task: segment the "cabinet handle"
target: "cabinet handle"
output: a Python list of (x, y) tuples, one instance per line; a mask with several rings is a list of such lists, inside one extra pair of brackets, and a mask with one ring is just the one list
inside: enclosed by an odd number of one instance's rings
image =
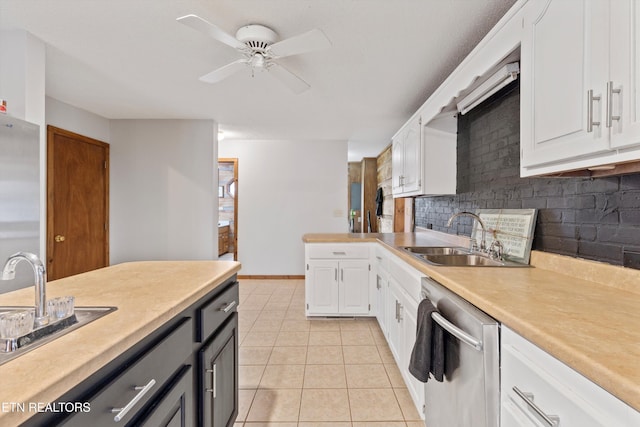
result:
[(512, 389), (517, 395), (525, 401), (525, 403), (551, 427), (555, 427), (559, 426), (560, 419), (559, 416), (553, 415), (548, 415), (539, 407), (533, 401), (534, 397), (533, 393), (524, 392), (520, 390), (516, 385)]
[(135, 386), (133, 390), (140, 390), (133, 399), (122, 408), (112, 408), (111, 411), (113, 413), (117, 413), (114, 418), (114, 422), (118, 422), (122, 420), (126, 415), (144, 396), (156, 383), (156, 379), (152, 379), (144, 386)]
[(613, 116), (613, 94), (620, 94), (622, 89), (613, 89), (613, 81), (608, 81), (607, 84), (607, 100), (606, 123), (606, 127), (611, 128), (613, 120), (620, 121), (620, 115)]
[(215, 399), (217, 394), (216, 389), (217, 391), (217, 366), (214, 362), (212, 369), (207, 369), (206, 372), (212, 374), (212, 388), (210, 389), (205, 389), (206, 392), (208, 392), (212, 393), (213, 397), (213, 399)]
[(399, 309), (400, 305), (398, 301), (396, 299), (395, 304), (396, 304), (395, 311), (395, 318), (397, 321), (398, 322), (400, 321), (399, 314)]
[(344, 270), (342, 269), (340, 269), (340, 278), (341, 282), (344, 282)]
[(346, 252), (342, 251), (332, 251), (333, 255), (338, 256), (338, 255), (345, 256), (346, 254)]
[(337, 278), (338, 270), (336, 267), (334, 270), (334, 279), (337, 283), (338, 277)]
[(381, 289), (381, 278), (378, 274), (376, 277), (376, 289)]
[(587, 105), (587, 133), (593, 132), (593, 126), (600, 126), (600, 121), (593, 121), (593, 102), (602, 100), (600, 96), (593, 96), (593, 89), (588, 90), (587, 95), (588, 100)]
[(226, 305), (226, 306), (220, 309), (221, 312), (227, 313), (233, 309), (237, 304), (238, 303), (234, 300)]
[(398, 304), (398, 323), (399, 323), (403, 320), (402, 313), (403, 309), (403, 305), (399, 303)]

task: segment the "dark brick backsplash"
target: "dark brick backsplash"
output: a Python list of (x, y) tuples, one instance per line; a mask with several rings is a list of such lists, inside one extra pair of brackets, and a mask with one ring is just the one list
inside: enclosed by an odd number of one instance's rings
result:
[(417, 226), (450, 233), (467, 235), (471, 234), (472, 222), (467, 218), (459, 218), (451, 228), (446, 227), (447, 220), (455, 211), (506, 208), (511, 209), (538, 208), (538, 214), (533, 249), (607, 262), (622, 265), (623, 249), (640, 251), (640, 174), (601, 178), (519, 178), (519, 119), (519, 85), (515, 83), (467, 114), (458, 118), (457, 175), (457, 195), (451, 196), (417, 197), (415, 204), (415, 221)]

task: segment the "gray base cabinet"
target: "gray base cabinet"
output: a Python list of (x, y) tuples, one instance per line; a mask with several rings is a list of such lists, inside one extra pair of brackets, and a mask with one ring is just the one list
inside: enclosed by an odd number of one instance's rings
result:
[(201, 392), (202, 421), (198, 424), (204, 426), (225, 427), (233, 425), (237, 416), (238, 400), (238, 372), (235, 368), (238, 364), (238, 329), (237, 315), (234, 315), (232, 320), (204, 346), (200, 353), (200, 378), (202, 386), (198, 388)]
[(193, 403), (194, 399), (193, 366), (185, 366), (178, 374), (175, 382), (170, 386), (168, 391), (160, 400), (157, 405), (150, 410), (141, 420), (140, 425), (146, 427), (185, 427), (194, 425)]
[(37, 426), (94, 427), (120, 425), (125, 426), (172, 427), (231, 427), (236, 420), (238, 409), (238, 284), (234, 276), (206, 296), (162, 326), (70, 391), (59, 398), (59, 402), (86, 402), (91, 406), (89, 411), (71, 413), (40, 413), (26, 421), (25, 426)]

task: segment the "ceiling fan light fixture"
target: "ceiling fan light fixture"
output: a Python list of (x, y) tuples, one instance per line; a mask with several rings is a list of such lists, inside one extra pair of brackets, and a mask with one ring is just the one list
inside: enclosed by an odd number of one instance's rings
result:
[(251, 76), (254, 76), (255, 70), (261, 71), (268, 70), (271, 75), (296, 94), (300, 94), (310, 88), (309, 84), (277, 61), (282, 58), (331, 47), (331, 42), (321, 30), (316, 29), (279, 41), (276, 32), (265, 26), (257, 24), (253, 24), (242, 27), (237, 31), (235, 37), (231, 35), (218, 26), (196, 15), (191, 14), (176, 19), (177, 21), (195, 30), (205, 34), (220, 42), (236, 49), (244, 57), (207, 73), (199, 78), (202, 82), (211, 83), (216, 83), (238, 72), (246, 69), (247, 65), (251, 70)]
[(265, 69), (267, 65), (267, 62), (264, 56), (259, 53), (256, 53), (251, 57), (250, 64), (252, 68), (256, 69)]

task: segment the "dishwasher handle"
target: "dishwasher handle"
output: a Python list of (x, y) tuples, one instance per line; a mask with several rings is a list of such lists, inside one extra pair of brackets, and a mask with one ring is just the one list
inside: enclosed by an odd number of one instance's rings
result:
[(439, 313), (433, 312), (431, 316), (433, 320), (437, 323), (444, 329), (457, 338), (462, 342), (472, 347), (478, 351), (482, 351), (483, 347), (483, 343), (459, 328), (447, 320)]

